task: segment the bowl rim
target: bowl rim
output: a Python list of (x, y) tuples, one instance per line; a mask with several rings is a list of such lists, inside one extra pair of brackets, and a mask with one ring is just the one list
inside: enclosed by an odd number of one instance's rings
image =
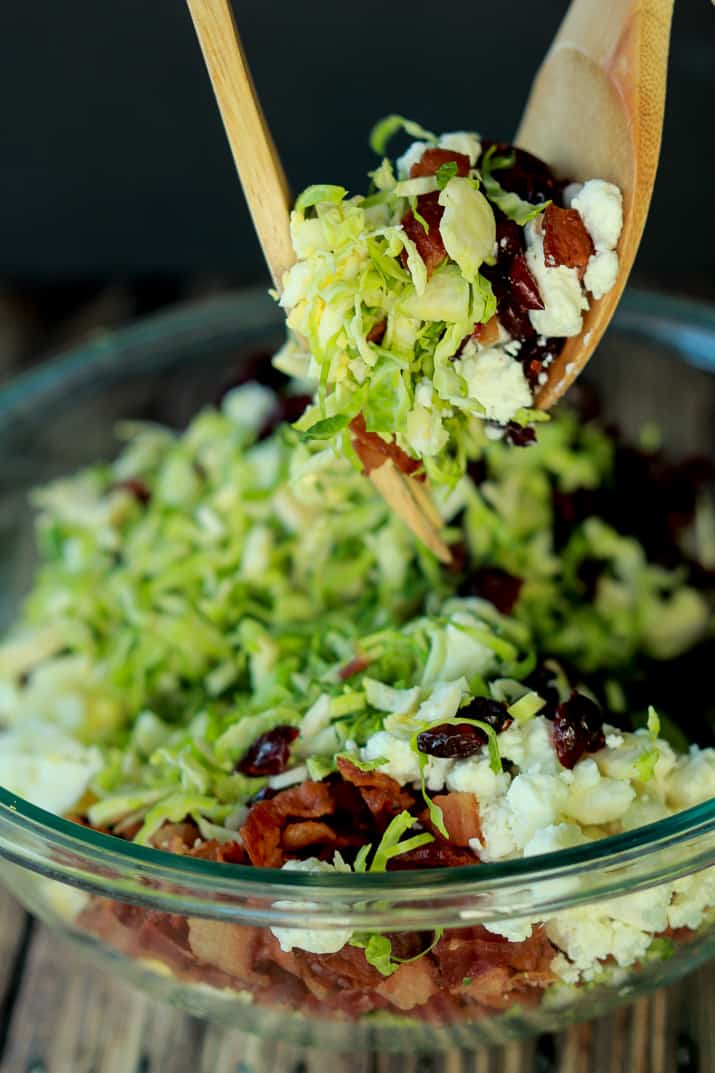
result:
[[(345, 916), (345, 908), (332, 902), (338, 891), (348, 897), (388, 891), (394, 904), (418, 901), (444, 905), (487, 896), (481, 917), (513, 916), (513, 896), (529, 892), (530, 905), (575, 904), (683, 876), (715, 862), (715, 798), (634, 831), (607, 837), (575, 848), (532, 857), (452, 868), (380, 874), (312, 874), (214, 862), (174, 855), (86, 828), (22, 800), (0, 786), (0, 856), (34, 870), (101, 893), (116, 893), (117, 876), (124, 876), (127, 900), (156, 904), (162, 901), (162, 887), (169, 899), (179, 891), (185, 896), (221, 895), (235, 906), (239, 900), (309, 889), (324, 923)], [(266, 331), (281, 323), (271, 315), (264, 290), (251, 289), (236, 295), (222, 296), (153, 316), (49, 361), (0, 388), (0, 420), (28, 410), (43, 394), (116, 360), (117, 352), (171, 339), (176, 333), (192, 332), (198, 342), (241, 330)], [(683, 360), (715, 374), (715, 307), (691, 300), (632, 290), (625, 295), (613, 322), (621, 332), (667, 343), (677, 348)], [(555, 878), (572, 879), (587, 876), (586, 891), (550, 896), (547, 887)], [(535, 897), (536, 888), (542, 888), (543, 898)], [(288, 920), (296, 911), (287, 907)], [(306, 919), (305, 902), (300, 917)]]

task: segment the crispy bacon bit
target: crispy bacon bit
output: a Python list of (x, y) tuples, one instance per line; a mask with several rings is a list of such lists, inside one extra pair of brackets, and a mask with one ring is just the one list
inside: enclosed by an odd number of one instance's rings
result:
[(391, 858), (387, 865), (387, 871), (401, 871), (419, 869), (425, 869), (468, 866), (478, 864), (478, 859), (471, 850), (456, 846), (448, 842), (436, 840), (435, 841)]
[(499, 322), (495, 314), (486, 324), (476, 324), (470, 337), (483, 346), (487, 347), (497, 342), (499, 337)]
[(469, 594), (489, 600), (501, 613), (507, 615), (511, 614), (519, 596), (524, 581), (501, 569), (484, 567), (476, 570), (467, 578)]
[(188, 918), (188, 940), (192, 952), (199, 961), (211, 965), (232, 976), (253, 984), (268, 983), (270, 978), (265, 974), (255, 972), (255, 963), (261, 940), (261, 928), (215, 920), (196, 918)]
[(276, 727), (260, 736), (237, 765), (236, 770), (245, 775), (253, 777), (263, 777), (280, 774), (285, 770), (290, 758), (290, 745), (297, 737), (299, 733), (298, 728), (286, 725)]
[[(417, 212), (427, 225), (426, 231), (421, 221), (417, 219), (412, 210), (407, 211), (402, 220), (402, 224), (408, 237), (414, 242), (425, 265), (428, 278), (441, 263), (446, 259), (447, 255), (439, 228), (443, 213), (443, 209), (438, 200), (438, 191), (428, 194), (420, 195), (417, 199)], [(406, 263), (406, 254), (403, 258), (403, 263)]]
[(587, 697), (574, 691), (568, 700), (559, 706), (554, 723), (553, 738), (558, 759), (564, 768), (572, 769), (584, 753), (596, 752), (605, 746), (605, 737), (603, 729), (603, 714), (597, 705)]
[[(481, 839), (481, 830), (479, 813), (476, 796), (472, 793), (464, 792), (451, 792), (446, 794), (436, 795), (433, 799), (433, 803), (441, 809), (444, 824), (452, 844), (463, 848), (467, 848), (471, 839)], [(425, 826), (430, 826), (428, 818), (422, 817)], [(432, 827), (433, 833), (438, 834)]]
[(524, 426), (512, 421), (507, 424), (504, 439), (514, 447), (526, 447), (534, 445), (537, 441), (535, 429), (530, 426)]
[(139, 478), (129, 478), (112, 483), (110, 487), (109, 491), (125, 491), (131, 494), (137, 501), (143, 505), (149, 504), (151, 498), (151, 494), (145, 482)]
[(377, 992), (388, 999), (393, 1006), (400, 1010), (407, 1011), (425, 1004), (437, 990), (436, 975), (433, 964), (427, 959), (423, 958), (411, 964), (402, 965), (390, 976), (377, 986)]
[(210, 860), (215, 862), (235, 864), (247, 864), (248, 860), (243, 846), (238, 841), (222, 842), (212, 839), (198, 845), (190, 850), (187, 855), (199, 859)]
[(285, 829), (282, 836), (282, 847), (290, 852), (296, 852), (317, 844), (332, 844), (336, 842), (337, 837), (334, 831), (325, 823), (312, 820), (306, 820), (289, 824)]
[(531, 937), (521, 942), (512, 942), (479, 926), (471, 928), (449, 930), (434, 948), (432, 955), (438, 966), (442, 984), (449, 987), (462, 984), (465, 979), (478, 980), (483, 972), (490, 968), (499, 967), (509, 970), (509, 976), (516, 972), (547, 973), (555, 952), (541, 926), (534, 927)]
[(387, 320), (383, 318), (383, 319), (375, 323), (368, 332), (366, 338), (368, 342), (378, 344), (382, 342), (387, 326)]
[(370, 660), (364, 656), (356, 656), (340, 669), (339, 674), (339, 678), (343, 681), (347, 680), (363, 671), (369, 666)]
[(594, 249), (592, 241), (579, 213), (573, 209), (564, 209), (552, 203), (546, 209), (543, 215), (544, 262), (549, 267), (566, 266), (577, 270), (579, 278), (583, 278), (589, 259)]
[(252, 865), (263, 867), (279, 867), (284, 863), (285, 854), (281, 844), (282, 834), (290, 819), (316, 819), (332, 814), (336, 809), (329, 785), (307, 780), (298, 786), (285, 790), (269, 800), (259, 802), (252, 807), (240, 832), (241, 840)]
[(397, 813), (407, 810), (411, 810), (415, 802), (414, 795), (408, 790), (401, 788), (398, 782), (389, 776), (376, 771), (363, 771), (344, 758), (338, 758), (337, 765), (342, 778), (356, 787), (379, 829), (384, 830)]
[(415, 472), (421, 468), (421, 463), (417, 460), (411, 458), (393, 442), (388, 442), (376, 433), (367, 431), (363, 415), (359, 414), (350, 422), (350, 429), (353, 434), (353, 446), (361, 461), (366, 475), (383, 465), (388, 459), (392, 460), (396, 467), (406, 474), (414, 476), (418, 479), (424, 480), (424, 475)]
[(523, 253), (519, 253), (513, 258), (510, 268), (508, 278), (514, 292), (518, 298), (523, 309), (532, 310), (544, 310), (544, 305), (537, 284), (527, 265), (526, 259)]
[(410, 170), (410, 178), (436, 175), (440, 167), (448, 163), (455, 163), (457, 167), (456, 175), (463, 177), (468, 177), (470, 168), (470, 160), (468, 156), (452, 150), (436, 147), (429, 147), (424, 152), (420, 160), (413, 164)]

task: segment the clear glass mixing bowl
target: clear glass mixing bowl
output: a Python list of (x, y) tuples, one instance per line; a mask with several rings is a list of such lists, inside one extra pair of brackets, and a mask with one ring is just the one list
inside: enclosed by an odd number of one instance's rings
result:
[[(174, 856), (97, 833), (42, 811), (0, 789), (0, 875), (9, 889), (44, 921), (146, 991), (195, 1013), (253, 1031), (340, 1049), (416, 1050), (500, 1042), (596, 1016), (645, 990), (673, 980), (715, 953), (715, 913), (696, 930), (669, 934), (668, 957), (647, 958), (628, 970), (605, 964), (602, 978), (584, 987), (533, 988), (535, 965), (521, 965), (521, 986), (505, 1001), (473, 952), (485, 946), (481, 925), (518, 918), (543, 919), (588, 905), (597, 913), (612, 897), (659, 887), (715, 865), (715, 800), (633, 832), (543, 857), (441, 871), (328, 876), (255, 869)], [(281, 339), (280, 315), (266, 295), (250, 292), (167, 314), (103, 337), (0, 390), (0, 630), (10, 623), (30, 582), (34, 557), (29, 488), (114, 452), (113, 425), (119, 418), (147, 418), (181, 426), (201, 405), (212, 402)], [(608, 416), (634, 432), (643, 421), (657, 421), (674, 453), (713, 453), (715, 428), (715, 313), (700, 305), (633, 293), (624, 302), (589, 374), (600, 386)], [(360, 980), (333, 955), (315, 957), (298, 977), (290, 964), (261, 963), (258, 952), (270, 926), (388, 932), (409, 946), (416, 934), (442, 929), (455, 959), (445, 958), (437, 992), (384, 987), (370, 973)], [(465, 978), (456, 978), (466, 943), (474, 963)]]

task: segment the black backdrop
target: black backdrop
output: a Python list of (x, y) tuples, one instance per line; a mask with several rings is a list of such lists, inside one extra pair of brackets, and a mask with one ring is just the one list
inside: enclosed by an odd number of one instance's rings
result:
[[(114, 275), (225, 273), (236, 279), (264, 278), (260, 257), (224, 139), (183, 0), (2, 0), (0, 7), (0, 275), (53, 280)], [(440, 0), (427, 4), (395, 0), (364, 0), (356, 5), (333, 0), (236, 0), (236, 11), (262, 99), (295, 191), (312, 181), (341, 181), (357, 189), (372, 159), (366, 143), (367, 129), (384, 112), (401, 111), (436, 129), (476, 128), (492, 136), (512, 133), (533, 72), (567, 5), (561, 0)], [(677, 0), (663, 156), (650, 224), (638, 263), (641, 273), (676, 290), (700, 289), (715, 261), (712, 119), (715, 101), (715, 10), (709, 0)]]

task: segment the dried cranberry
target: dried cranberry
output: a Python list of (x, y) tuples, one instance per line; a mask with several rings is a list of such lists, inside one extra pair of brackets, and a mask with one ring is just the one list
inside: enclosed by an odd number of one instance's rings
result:
[(515, 422), (509, 422), (506, 427), (505, 436), (505, 440), (513, 446), (518, 447), (527, 447), (536, 444), (536, 433), (532, 426), (522, 426)]
[(528, 202), (535, 203), (552, 199), (559, 200), (563, 183), (556, 179), (548, 165), (535, 156), (524, 150), (505, 143), (486, 140), (482, 143), (485, 154), (492, 145), (496, 145), (495, 154), (500, 155), (514, 154), (514, 165), (510, 168), (500, 169), (495, 176), (504, 189), (515, 193)]
[(290, 758), (290, 745), (296, 738), (299, 732), (296, 727), (284, 725), (276, 727), (260, 736), (253, 744), (235, 769), (245, 775), (253, 777), (260, 777), (280, 774), (284, 771)]
[(469, 461), (467, 465), (467, 472), (474, 485), (478, 487), (488, 478), (488, 470), (486, 462), (483, 456), (479, 458)]
[[(500, 733), (512, 724), (513, 719), (509, 714), (506, 704), (489, 698), (481, 697), (474, 697), (465, 707), (461, 708), (459, 713), (462, 717), (479, 720), (492, 727), (496, 733)], [(483, 740), (486, 742), (486, 734)]]
[(417, 738), (417, 745), (420, 752), (433, 756), (443, 758), (468, 758), (481, 750), (487, 739), (483, 731), (467, 723), (461, 724), (453, 724), (445, 723), (428, 729), (420, 733)]
[(521, 591), (523, 580), (499, 568), (480, 568), (473, 572), (468, 579), (468, 591), (472, 595), (484, 598), (493, 604), (502, 614), (509, 615), (512, 611)]
[(509, 281), (523, 309), (534, 310), (544, 310), (544, 305), (537, 284), (527, 265), (526, 258), (520, 252), (513, 260), (509, 272)]
[(496, 222), (497, 262), (499, 266), (506, 265), (506, 270), (516, 256), (522, 254), (524, 247), (523, 229), (513, 221), (505, 217), (501, 217)]
[(497, 308), (499, 321), (512, 338), (523, 343), (532, 338), (536, 339), (536, 334), (531, 323), (528, 310), (521, 305), (516, 294), (512, 292), (497, 297)]
[(139, 502), (144, 505), (148, 504), (151, 498), (151, 494), (145, 482), (139, 478), (129, 478), (113, 483), (110, 487), (110, 491), (116, 491), (123, 490), (128, 492)]
[(553, 734), (554, 744), (559, 761), (564, 768), (572, 769), (584, 754), (598, 751), (605, 746), (605, 737), (603, 729), (603, 715), (598, 705), (589, 698), (574, 691), (568, 700), (559, 706), (554, 723)]
[(312, 400), (309, 395), (297, 394), (284, 396), (277, 398), (274, 407), (261, 428), (258, 437), (259, 441), (265, 439), (271, 435), (281, 423), (293, 423), (299, 419)]

